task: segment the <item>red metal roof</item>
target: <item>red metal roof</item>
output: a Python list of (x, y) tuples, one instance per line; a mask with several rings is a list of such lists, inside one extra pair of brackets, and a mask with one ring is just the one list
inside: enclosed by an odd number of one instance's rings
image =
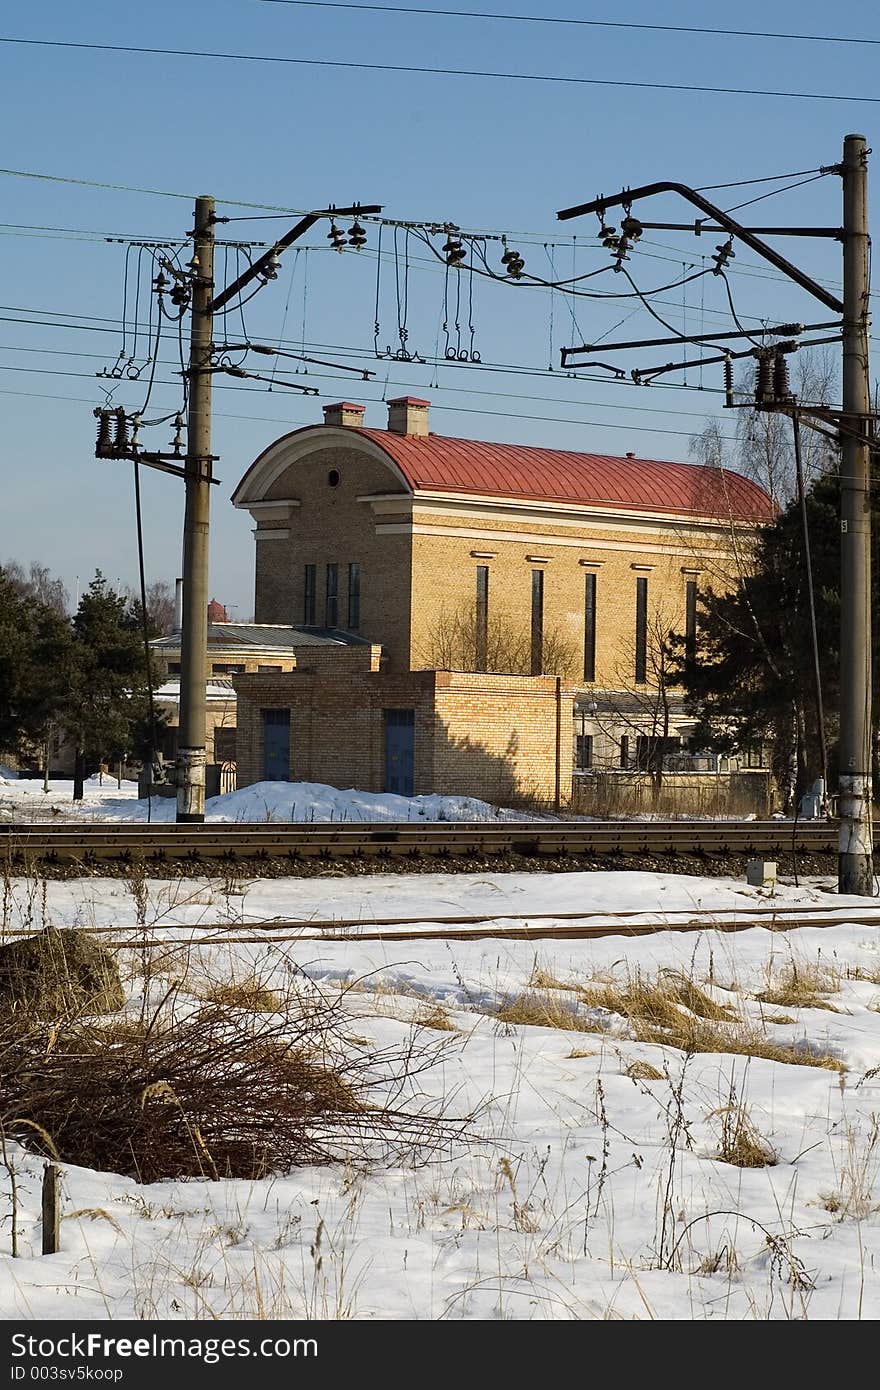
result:
[(435, 491), (586, 505), (609, 505), (626, 510), (675, 513), (769, 522), (776, 513), (771, 499), (760, 487), (737, 473), (706, 466), (477, 441), (436, 436), (405, 436), (381, 429), (357, 428), (354, 432), (366, 436), (392, 458), (413, 491)]

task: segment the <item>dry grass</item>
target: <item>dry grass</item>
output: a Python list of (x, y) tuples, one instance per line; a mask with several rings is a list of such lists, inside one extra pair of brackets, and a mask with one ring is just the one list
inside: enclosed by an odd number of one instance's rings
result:
[(440, 1003), (425, 1007), (415, 1018), (414, 1022), (417, 1026), (444, 1032), (458, 1032), (456, 1026), (452, 1021), (446, 1009)]
[(757, 1131), (748, 1112), (743, 1105), (734, 1101), (721, 1111), (721, 1129), (718, 1156), (722, 1162), (742, 1168), (762, 1168), (776, 1165), (779, 1156)]
[(822, 996), (839, 991), (839, 979), (827, 968), (817, 965), (792, 961), (778, 973), (765, 990), (756, 996), (760, 1002), (776, 1006), (821, 1009), (836, 1012), (833, 1005)]
[[(731, 1006), (719, 1004), (689, 977), (673, 971), (663, 971), (654, 979), (635, 974), (624, 983), (600, 982), (576, 990), (578, 1002), (617, 1015), (626, 1020), (634, 1040), (672, 1047), (689, 1054), (704, 1053), (752, 1056), (785, 1064), (811, 1066), (842, 1072), (846, 1068), (833, 1054), (770, 1039), (762, 1029), (735, 1012)], [(530, 987), (536, 977), (549, 982), (546, 972), (532, 973), (529, 988), (497, 1010), (495, 1017), (504, 1024), (600, 1034), (605, 1031), (601, 1021), (577, 1013), (560, 994), (560, 989), (570, 993), (570, 986), (548, 985), (543, 990)]]
[(546, 991), (551, 990), (573, 992), (578, 992), (578, 985), (571, 983), (567, 983), (560, 980), (545, 969), (536, 965), (533, 969), (527, 986), (530, 991)]
[(596, 1033), (603, 1031), (595, 1022), (578, 1014), (574, 1009), (565, 1007), (564, 1003), (552, 994), (528, 990), (509, 1001), (496, 1011), (496, 1019), (505, 1024), (550, 1028), (568, 1031)]
[(642, 1026), (679, 1031), (683, 1022), (683, 1009), (693, 1018), (715, 1021), (733, 1021), (736, 1016), (729, 1006), (718, 1004), (692, 980), (685, 976), (667, 971), (652, 981), (638, 974), (630, 978), (625, 985), (607, 984), (581, 991), (584, 1002), (619, 1014)]
[(623, 985), (606, 985), (582, 992), (581, 998), (592, 1006), (604, 1008), (626, 1019), (637, 1041), (671, 1046), (687, 1053), (724, 1053), (757, 1057), (786, 1064), (805, 1065), (840, 1071), (845, 1070), (839, 1060), (829, 1053), (814, 1052), (791, 1044), (772, 1041), (756, 1026), (736, 1014), (730, 1007), (717, 1004), (690, 979), (666, 972), (652, 980), (636, 975)]
[(875, 1197), (875, 1191), (880, 1175), (880, 1116), (872, 1112), (867, 1122), (867, 1128), (864, 1132), (852, 1125), (847, 1125), (844, 1135), (844, 1150), (842, 1160), (837, 1170), (838, 1188), (822, 1197), (821, 1205), (840, 1220), (851, 1218), (862, 1220), (876, 1212), (880, 1207)]
[(267, 988), (254, 977), (240, 982), (233, 981), (213, 984), (203, 993), (202, 998), (208, 1003), (221, 1007), (239, 1009), (251, 1012), (277, 1012), (282, 1005), (282, 1000), (278, 991)]
[(577, 1060), (599, 1055), (593, 1050), (573, 1048), (568, 1054), (568, 1060)]
[(648, 1063), (637, 1059), (625, 1068), (624, 1075), (636, 1081), (656, 1081), (664, 1079), (663, 1073)]

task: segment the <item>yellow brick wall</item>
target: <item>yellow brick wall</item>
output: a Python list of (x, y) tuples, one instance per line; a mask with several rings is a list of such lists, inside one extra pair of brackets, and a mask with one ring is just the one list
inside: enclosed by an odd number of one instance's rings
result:
[(479, 797), (496, 803), (524, 796), (553, 803), (558, 791), (563, 805), (570, 799), (572, 692), (557, 688), (556, 679), (431, 672), (404, 674), (353, 671), (332, 673), (329, 667), (324, 672), (299, 670), (283, 678), (269, 674), (235, 677), (238, 700), (238, 786), (263, 780), (263, 736), (261, 710), (271, 708), (291, 709), (290, 779), (377, 791), (385, 789), (383, 709), (412, 708), (415, 712), (415, 792)]
[[(430, 666), (437, 647), (437, 630), (448, 616), (475, 611), (477, 566), (489, 567), (489, 614), (516, 629), (528, 631), (531, 617), (531, 571), (544, 570), (544, 637), (555, 632), (571, 650), (571, 665), (559, 672), (568, 682), (583, 686), (585, 574), (596, 574), (596, 685), (615, 689), (633, 684), (637, 577), (648, 578), (648, 624), (656, 620), (668, 628), (684, 631), (686, 582), (696, 576), (683, 573), (683, 568), (694, 569), (699, 562), (687, 555), (665, 553), (659, 542), (654, 550), (631, 551), (629, 542), (636, 539), (644, 546), (645, 534), (620, 534), (620, 551), (591, 548), (588, 537), (542, 549), (540, 543), (416, 534), (413, 539), (413, 665)], [(473, 557), (471, 550), (496, 551), (493, 558)], [(547, 555), (547, 563), (528, 560), (528, 555)], [(698, 585), (709, 580), (706, 574), (696, 577)], [(478, 522), (471, 523), (478, 537)], [(595, 528), (591, 535), (603, 537)]]
[[(266, 500), (296, 498), (302, 503), (291, 511), (289, 522), (265, 522), (263, 529), (289, 529), (288, 539), (256, 541), (255, 621), (299, 624), (303, 622), (304, 566), (316, 563), (316, 622), (324, 626), (326, 564), (339, 564), (339, 627), (347, 628), (348, 564), (355, 561), (361, 564), (361, 633), (385, 647), (390, 661), (399, 670), (409, 669), (411, 545), (408, 535), (376, 535), (376, 518), (369, 503), (356, 501), (361, 495), (404, 491), (388, 468), (352, 448), (324, 448), (285, 469), (269, 491)], [(333, 469), (341, 475), (338, 487), (329, 487), (326, 477)]]

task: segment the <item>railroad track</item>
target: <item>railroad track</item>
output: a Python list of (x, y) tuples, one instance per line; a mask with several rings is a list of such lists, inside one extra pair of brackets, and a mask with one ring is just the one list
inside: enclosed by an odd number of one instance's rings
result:
[(534, 822), (512, 823), (289, 823), (176, 825), (170, 824), (85, 822), (11, 823), (0, 826), (0, 862), (17, 863), (40, 861), (93, 864), (104, 861), (135, 860), (158, 863), (172, 861), (297, 859), (407, 856), (425, 858), (510, 855), (533, 858), (609, 855), (697, 854), (717, 857), (735, 854), (832, 853), (837, 851), (837, 825), (829, 821), (794, 824), (784, 821), (695, 822), (675, 821)]
[[(587, 940), (608, 936), (641, 936), (666, 931), (691, 933), (710, 930), (728, 933), (760, 928), (781, 933), (810, 927), (829, 928), (844, 924), (880, 927), (880, 901), (876, 906), (827, 904), (793, 905), (750, 903), (741, 908), (671, 909), (660, 911), (595, 911), (542, 913), (457, 915), (440, 917), (266, 919), (252, 922), (164, 924), (141, 931), (132, 925), (118, 924), (83, 928), (109, 948), (137, 950), (212, 945), (247, 944), (276, 945), (298, 942), (395, 942), (502, 939)], [(2, 940), (33, 935), (33, 929), (17, 929), (4, 931)]]

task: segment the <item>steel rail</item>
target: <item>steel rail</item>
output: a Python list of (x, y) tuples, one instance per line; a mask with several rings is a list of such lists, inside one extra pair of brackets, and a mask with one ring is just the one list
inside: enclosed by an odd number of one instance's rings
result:
[[(812, 927), (826, 929), (842, 925), (880, 926), (880, 907), (850, 910), (833, 904), (779, 909), (756, 905), (735, 916), (735, 909), (671, 910), (659, 921), (647, 919), (657, 914), (642, 912), (533, 914), (440, 918), (377, 919), (373, 921), (274, 921), (234, 924), (161, 925), (160, 931), (181, 933), (176, 936), (155, 936), (151, 929), (141, 935), (133, 925), (84, 928), (101, 935), (104, 947), (137, 951), (245, 944), (273, 945), (302, 942), (406, 942), (448, 940), (590, 940), (610, 936), (643, 936), (668, 931), (683, 933), (710, 931), (730, 933), (753, 929), (787, 932)], [(5, 932), (5, 939), (34, 934), (27, 931)], [(375, 930), (397, 926), (412, 930)], [(208, 935), (184, 935), (192, 932), (212, 933)], [(498, 926), (502, 922), (521, 925)]]
[(473, 853), (516, 854), (524, 856), (659, 853), (721, 854), (740, 853), (834, 852), (837, 830), (832, 822), (798, 825), (777, 821), (721, 822), (567, 822), (493, 824), (483, 822), (430, 825), (409, 822), (397, 824), (208, 823), (204, 825), (73, 823), (11, 823), (0, 825), (0, 858), (13, 861), (26, 857), (73, 861), (140, 857), (157, 860), (248, 857), (334, 858), (386, 855), (452, 856)]

